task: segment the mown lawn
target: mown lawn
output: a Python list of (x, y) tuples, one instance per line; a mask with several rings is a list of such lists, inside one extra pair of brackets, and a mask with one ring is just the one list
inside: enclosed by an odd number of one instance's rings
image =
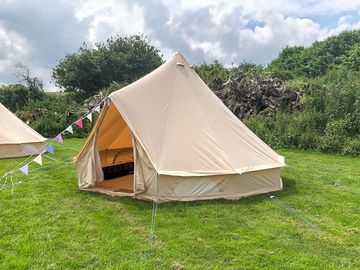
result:
[[(234, 201), (223, 200), (170, 203), (159, 205), (155, 233), (156, 240), (153, 247), (149, 247), (149, 237), (152, 203), (129, 198), (118, 198), (78, 191), (74, 165), (64, 165), (44, 158), (45, 169), (31, 172), (28, 177), (18, 176), (14, 181), (23, 180), (22, 184), (16, 185), (12, 194), (10, 189), (0, 190), (0, 269), (360, 269), (360, 159), (309, 152), (282, 150), (281, 154), (285, 155), (288, 166), (282, 170), (284, 190), (273, 194), (318, 226), (319, 230), (310, 227), (280, 206), (266, 195), (257, 196)], [(56, 145), (55, 159), (66, 160), (74, 156), (84, 141), (79, 139), (66, 139), (64, 145)], [(0, 160), (0, 172), (3, 173), (21, 160)], [(30, 169), (37, 169), (38, 165), (32, 164)]]

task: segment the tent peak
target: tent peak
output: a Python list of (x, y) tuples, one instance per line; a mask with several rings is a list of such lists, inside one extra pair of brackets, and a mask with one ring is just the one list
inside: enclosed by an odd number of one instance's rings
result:
[(175, 62), (177, 66), (183, 66), (181, 67), (189, 66), (189, 67), (191, 66), (188, 62), (186, 58), (182, 55), (180, 51), (177, 51), (172, 58), (173, 59), (175, 59)]

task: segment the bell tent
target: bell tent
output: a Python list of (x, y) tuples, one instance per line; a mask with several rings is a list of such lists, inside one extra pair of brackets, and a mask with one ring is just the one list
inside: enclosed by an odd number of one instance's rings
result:
[(0, 102), (0, 158), (7, 158), (27, 156), (41, 153), (44, 149), (46, 139), (30, 127), (23, 122), (18, 118), (4, 106)]
[(283, 189), (279, 168), (285, 166), (284, 158), (275, 152), (244, 125), (204, 83), (180, 53), (176, 53), (173, 57), (151, 73), (131, 84), (110, 94), (83, 148), (75, 160), (78, 174), (78, 180), (80, 189), (118, 196), (132, 196), (137, 198), (158, 201), (184, 201), (221, 198), (234, 199)]

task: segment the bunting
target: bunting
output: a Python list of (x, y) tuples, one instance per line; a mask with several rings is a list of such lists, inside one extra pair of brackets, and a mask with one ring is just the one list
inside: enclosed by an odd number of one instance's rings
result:
[(92, 121), (92, 112), (90, 112), (90, 113), (86, 115), (86, 117), (91, 123)]
[[(101, 109), (100, 105), (106, 103), (107, 106), (110, 106), (110, 99), (106, 97), (105, 100), (103, 100), (91, 111), (84, 116), (79, 119), (74, 123), (68, 126), (68, 127), (53, 138), (56, 142), (63, 144), (64, 143), (62, 135), (63, 135), (65, 131), (74, 134), (73, 125), (74, 124), (76, 124), (79, 128), (83, 129), (83, 119), (86, 117), (92, 124), (93, 118), (93, 117), (92, 113), (96, 111), (96, 112), (100, 113)], [(51, 141), (50, 144), (45, 148), (47, 149), (40, 154), (39, 154), (34, 158), (26, 164), (20, 167), (16, 167), (13, 169), (17, 169), (27, 176), (29, 173), (29, 165), (31, 162), (35, 162), (41, 166), (43, 166), (43, 162), (42, 155), (46, 153), (49, 153), (53, 155), (55, 154), (54, 149), (53, 143)], [(1, 181), (8, 173), (6, 173), (0, 180)], [(14, 184), (22, 183), (20, 180), (19, 182), (18, 182)]]
[(43, 165), (42, 162), (42, 155), (40, 154), (34, 159), (32, 160), (42, 166)]
[(63, 144), (63, 139), (61, 133), (59, 133), (55, 138), (56, 141), (62, 144)]
[(53, 155), (54, 155), (53, 143), (52, 145), (52, 143), (47, 147), (46, 152), (47, 152)]
[(73, 129), (71, 124), (70, 126), (69, 126), (64, 130), (66, 131), (72, 134), (73, 134)]
[(75, 122), (75, 124), (81, 128), (82, 130), (83, 126), (83, 121), (81, 117), (80, 119)]
[(27, 164), (23, 166), (20, 168), (20, 171), (24, 173), (26, 175), (28, 175), (29, 169), (29, 165)]

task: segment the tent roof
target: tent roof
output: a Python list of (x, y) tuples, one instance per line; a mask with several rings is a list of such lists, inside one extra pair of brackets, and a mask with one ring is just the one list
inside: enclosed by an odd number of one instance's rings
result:
[(284, 158), (276, 153), (245, 126), (204, 83), (181, 54), (177, 52), (175, 55), (154, 71), (137, 81), (119, 90), (112, 93), (109, 97), (120, 113), (148, 156), (154, 167), (159, 174), (186, 176), (214, 175), (219, 174), (232, 174), (280, 167), (284, 166)]
[(46, 139), (22, 121), (11, 112), (4, 106), (0, 102), (0, 145), (15, 144), (31, 143), (44, 142)]

